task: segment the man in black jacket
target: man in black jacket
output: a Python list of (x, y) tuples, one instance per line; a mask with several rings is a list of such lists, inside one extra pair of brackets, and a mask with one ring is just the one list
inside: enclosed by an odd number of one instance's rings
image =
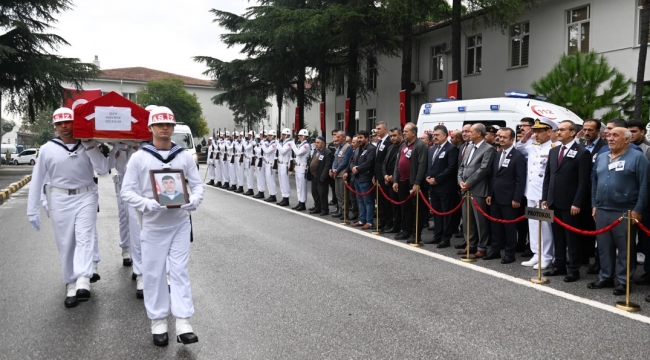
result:
[[(399, 201), (398, 193), (394, 191), (392, 187), (393, 183), (393, 176), (398, 152), (403, 140), (401, 129), (395, 127), (390, 130), (390, 139), (392, 144), (388, 148), (387, 153), (382, 168), (383, 181), (389, 189), (387, 193), (393, 201)], [(401, 230), (402, 216), (400, 207), (392, 204), (387, 201), (388, 205), (391, 209), (392, 218), (387, 220), (387, 224), (392, 224), (392, 227), (389, 227), (383, 232), (388, 233), (399, 233)]]
[[(366, 130), (358, 131), (357, 139), (359, 146), (354, 154), (349, 166), (349, 172), (343, 176), (345, 180), (350, 175), (354, 184), (356, 193), (365, 193), (371, 189), (374, 172), (376, 152), (376, 148), (370, 143), (369, 134)], [(373, 228), (374, 206), (374, 193), (363, 196), (357, 196), (359, 211), (359, 221), (351, 225), (365, 230)]]
[[(428, 146), (421, 140), (417, 138), (417, 126), (412, 123), (407, 123), (404, 128), (404, 136), (405, 140), (400, 147), (397, 157), (393, 177), (393, 190), (398, 192), (400, 201), (404, 201), (413, 192), (416, 198), (416, 192), (425, 190), (426, 186), (426, 182), (425, 177), (427, 168)], [(423, 226), (423, 222), (428, 211), (424, 204), (418, 195), (417, 199), (404, 203), (401, 208), (403, 217), (402, 226), (402, 231), (395, 236), (395, 240), (408, 240), (408, 244), (416, 241), (410, 238), (411, 234), (416, 234), (419, 240)], [(419, 213), (415, 215), (415, 201), (419, 201), (418, 207)], [(417, 230), (415, 226), (416, 215), (418, 226)]]
[[(333, 205), (336, 206), (336, 211), (339, 211), (339, 206), (336, 194), (335, 185), (335, 178), (329, 177), (327, 181), (333, 195), (331, 202), (326, 206), (324, 206), (328, 208), (329, 205)], [(340, 130), (334, 128), (331, 133), (332, 137), (332, 142), (327, 145), (328, 149), (333, 157), (336, 152), (337, 143), (335, 144), (334, 140)]]
[(314, 209), (310, 211), (310, 214), (316, 214), (320, 213), (321, 216), (325, 216), (329, 214), (328, 197), (329, 183), (328, 185), (329, 173), (333, 159), (333, 155), (325, 145), (325, 137), (319, 136), (315, 143), (315, 149), (310, 162), (309, 167), (312, 177), (312, 196), (314, 200)]
[[(376, 124), (377, 137), (379, 138), (376, 150), (375, 164), (374, 171), (374, 175), (376, 182), (384, 191), (387, 195), (389, 192), (389, 186), (384, 182), (382, 169), (391, 141), (388, 132), (387, 124), (382, 121)], [(383, 230), (387, 224), (390, 229), (393, 226), (392, 221), (392, 207), (386, 199), (380, 193), (378, 204), (378, 208), (379, 212), (378, 216), (379, 220), (379, 228)]]
[[(510, 128), (501, 128), (497, 134), (497, 142), (501, 145), (501, 150), (495, 154), (492, 164), (491, 178), (489, 184), (488, 196), (485, 201), (490, 207), (490, 215), (496, 218), (507, 220), (513, 220), (520, 216), (520, 209), (523, 203), (527, 177), (527, 158), (513, 146), (516, 139), (515, 131)], [(517, 224), (502, 224), (494, 221), (491, 225), (491, 233), (492, 247), (483, 259), (488, 260), (501, 258), (501, 250), (505, 248), (505, 256), (500, 263), (507, 264), (514, 262), (517, 245)]]
[[(458, 185), (456, 179), (458, 168), (458, 148), (448, 141), (448, 129), (443, 125), (434, 126), (433, 139), (435, 144), (428, 152), (428, 169), (426, 175), (426, 180), (429, 186), (429, 197), (433, 208), (439, 212), (445, 212), (449, 211), (459, 203), (458, 192)], [(433, 214), (434, 224), (435, 224), (433, 238), (423, 242), (427, 244), (438, 244), (437, 248), (445, 248), (450, 246), (450, 241), (454, 231), (452, 227), (452, 216), (440, 216)]]
[[(576, 124), (569, 120), (560, 122), (557, 129), (558, 139), (563, 145), (554, 147), (549, 151), (548, 162), (545, 173), (542, 196), (542, 206), (553, 209), (556, 217), (569, 225), (578, 227), (578, 216), (581, 211), (589, 211), (590, 205), (589, 187), (591, 176), (592, 157), (590, 153), (575, 141), (577, 130)], [(544, 273), (545, 276), (565, 275), (564, 282), (573, 282), (579, 280), (580, 276), (579, 270), (582, 264), (579, 248), (579, 235), (560, 227), (555, 221), (552, 226), (555, 251), (553, 267)], [(569, 251), (567, 264), (567, 246)]]

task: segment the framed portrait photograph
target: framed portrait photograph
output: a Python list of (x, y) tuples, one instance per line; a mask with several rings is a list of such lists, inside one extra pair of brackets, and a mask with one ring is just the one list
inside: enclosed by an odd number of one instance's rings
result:
[(163, 169), (161, 170), (151, 170), (150, 175), (152, 186), (154, 199), (161, 205), (171, 208), (177, 208), (185, 204), (189, 203), (189, 196), (183, 170), (179, 169)]

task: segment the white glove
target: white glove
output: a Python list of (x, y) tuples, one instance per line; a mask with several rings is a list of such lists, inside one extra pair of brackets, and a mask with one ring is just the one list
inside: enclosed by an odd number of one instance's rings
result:
[(87, 150), (89, 150), (95, 147), (96, 146), (96, 142), (92, 140), (88, 141), (86, 141), (82, 142), (83, 147)]
[(195, 211), (198, 207), (200, 203), (200, 199), (196, 196), (195, 195), (191, 195), (189, 199), (189, 203), (187, 204), (182, 205), (180, 208), (184, 210), (191, 211)]
[(156, 201), (153, 199), (147, 199), (146, 201), (144, 210), (147, 212), (160, 212), (168, 209), (167, 208), (167, 207), (161, 205)]
[(208, 165), (212, 165), (214, 162), (214, 160), (212, 159), (208, 159), (207, 163)]
[(48, 204), (47, 200), (43, 200), (42, 202), (42, 206), (44, 209), (45, 213), (48, 218), (50, 217), (49, 211)]
[(40, 231), (40, 224), (41, 220), (40, 215), (28, 215), (29, 221), (33, 229), (37, 231)]

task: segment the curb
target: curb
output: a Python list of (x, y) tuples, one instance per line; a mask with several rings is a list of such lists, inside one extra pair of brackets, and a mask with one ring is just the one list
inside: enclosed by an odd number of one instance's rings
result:
[(26, 176), (20, 180), (11, 184), (6, 188), (2, 190), (0, 190), (0, 204), (4, 203), (8, 198), (9, 198), (10, 194), (14, 193), (17, 191), (29, 182), (31, 181), (32, 176), (31, 174)]

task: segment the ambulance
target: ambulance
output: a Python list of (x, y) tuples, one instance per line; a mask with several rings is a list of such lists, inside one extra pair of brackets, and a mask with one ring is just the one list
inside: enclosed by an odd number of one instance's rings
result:
[(506, 92), (505, 97), (465, 100), (436, 99), (439, 102), (423, 104), (420, 109), (417, 122), (418, 136), (424, 133), (432, 133), (435, 126), (440, 125), (446, 126), (448, 131), (459, 130), (466, 124), (481, 123), (485, 125), (496, 125), (500, 127), (509, 127), (517, 131), (521, 119), (525, 117), (536, 118), (544, 117), (557, 122), (565, 120), (571, 120), (580, 128), (584, 121), (569, 109), (546, 102), (544, 97), (518, 92)]

